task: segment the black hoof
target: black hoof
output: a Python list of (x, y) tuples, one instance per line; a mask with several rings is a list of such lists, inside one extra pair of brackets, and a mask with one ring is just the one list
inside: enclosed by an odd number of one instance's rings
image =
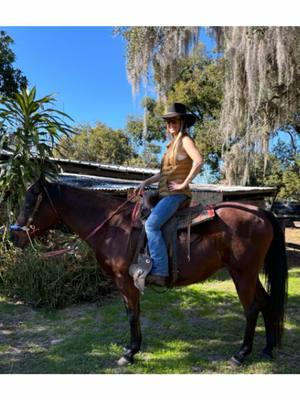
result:
[(273, 358), (274, 358), (271, 350), (263, 349), (260, 354), (261, 358), (267, 360), (273, 360)]

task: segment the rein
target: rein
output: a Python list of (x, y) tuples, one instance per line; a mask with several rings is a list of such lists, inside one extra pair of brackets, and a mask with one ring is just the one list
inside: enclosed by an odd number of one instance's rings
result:
[[(40, 230), (31, 224), (32, 220), (40, 205), (42, 200), (42, 192), (38, 196), (35, 206), (32, 213), (28, 219), (27, 224), (22, 226), (17, 224), (9, 226), (11, 231), (22, 231), (26, 233), (31, 246), (35, 252), (38, 252), (33, 245), (32, 240), (30, 236)], [(118, 213), (121, 211), (123, 207), (133, 199), (137, 195), (134, 193), (124, 202), (110, 215), (100, 224), (89, 233), (84, 239), (86, 241), (96, 234), (102, 227)], [(47, 258), (60, 255), (67, 253), (74, 252), (74, 248), (67, 248), (44, 253), (40, 257)], [(58, 217), (60, 221), (63, 221), (53, 202), (47, 188), (43, 185), (43, 191), (45, 192), (48, 199), (51, 207), (54, 212)], [(137, 202), (134, 208), (132, 215), (132, 220), (136, 219), (140, 208), (140, 202)]]
[[(112, 217), (118, 213), (128, 202), (132, 200), (132, 198), (136, 197), (136, 194), (133, 193), (128, 199), (124, 202), (108, 217), (99, 225), (92, 231), (86, 236), (84, 240), (88, 240), (89, 239), (105, 225), (108, 221), (112, 219)], [(138, 205), (138, 202), (133, 211), (133, 214), (136, 214), (135, 210)]]

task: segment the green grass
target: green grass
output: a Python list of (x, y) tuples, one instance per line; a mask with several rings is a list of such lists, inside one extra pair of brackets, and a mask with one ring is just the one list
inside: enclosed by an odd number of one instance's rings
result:
[(289, 297), (286, 326), (282, 349), (275, 351), (275, 361), (265, 361), (260, 358), (259, 354), (265, 343), (263, 323), (260, 316), (256, 333), (253, 352), (242, 367), (236, 369), (230, 365), (229, 359), (240, 346), (245, 323), (242, 310), (233, 285), (226, 275), (220, 274), (207, 282), (180, 289), (175, 289), (159, 294), (148, 288), (141, 302), (142, 313), (141, 318), (143, 337), (141, 352), (136, 356), (136, 363), (126, 367), (118, 367), (116, 363), (129, 339), (129, 327), (122, 302), (119, 297), (110, 297), (100, 307), (96, 304), (88, 304), (55, 311), (35, 310), (20, 303), (13, 303), (4, 297), (0, 298), (0, 373), (98, 373), (105, 374), (125, 373), (130, 374), (143, 373), (179, 373), (183, 374), (198, 373), (300, 373), (299, 339), (300, 335), (300, 267), (293, 267), (289, 272)]

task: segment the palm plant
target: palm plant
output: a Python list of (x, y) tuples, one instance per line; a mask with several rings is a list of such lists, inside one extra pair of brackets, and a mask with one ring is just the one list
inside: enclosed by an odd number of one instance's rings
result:
[(11, 155), (8, 159), (0, 162), (0, 200), (6, 195), (9, 199), (10, 208), (14, 209), (22, 198), (29, 183), (32, 182), (42, 176), (47, 177), (53, 177), (57, 172), (57, 167), (50, 159), (53, 155), (54, 146), (59, 142), (62, 137), (67, 136), (74, 132), (71, 126), (62, 119), (65, 118), (72, 120), (68, 115), (53, 108), (55, 98), (51, 95), (46, 96), (39, 99), (36, 98), (36, 87), (30, 90), (24, 89), (19, 93), (17, 93), (11, 98), (0, 97), (0, 151), (5, 150), (9, 151)]

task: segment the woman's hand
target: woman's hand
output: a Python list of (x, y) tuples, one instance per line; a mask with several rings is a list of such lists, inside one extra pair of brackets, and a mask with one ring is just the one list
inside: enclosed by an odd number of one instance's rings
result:
[(186, 184), (184, 183), (177, 183), (173, 181), (171, 182), (169, 182), (168, 187), (169, 190), (172, 191), (178, 190), (182, 190), (186, 188)]
[(142, 196), (143, 195), (146, 184), (144, 180), (134, 191), (134, 194), (138, 196)]

